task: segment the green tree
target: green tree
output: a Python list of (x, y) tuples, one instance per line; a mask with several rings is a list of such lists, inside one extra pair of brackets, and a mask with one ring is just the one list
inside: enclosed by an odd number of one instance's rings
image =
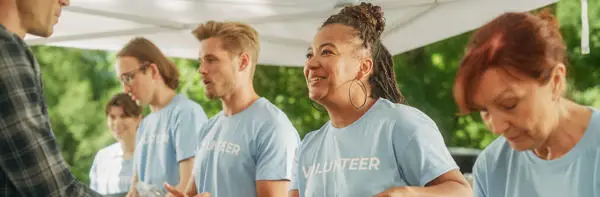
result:
[(63, 155), (76, 177), (83, 181), (88, 181), (88, 173), (96, 151), (101, 147), (106, 145), (113, 140), (108, 132), (104, 117), (104, 104), (117, 89), (118, 84), (112, 72), (112, 59), (106, 52), (81, 50), (43, 46), (32, 47), (33, 52), (40, 63), (43, 78), (46, 99), (48, 103), (51, 122), (58, 144), (60, 144)]

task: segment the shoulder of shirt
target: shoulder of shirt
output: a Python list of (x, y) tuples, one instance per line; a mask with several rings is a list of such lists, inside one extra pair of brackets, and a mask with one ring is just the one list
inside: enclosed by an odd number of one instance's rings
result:
[(414, 107), (407, 105), (403, 104), (393, 103), (386, 99), (381, 99), (377, 110), (377, 119), (392, 124), (403, 129), (400, 130), (414, 131), (418, 131), (418, 129), (414, 129), (428, 125), (438, 131), (437, 124), (429, 116), (422, 111)]
[(175, 110), (180, 111), (189, 111), (191, 112), (199, 110), (204, 111), (200, 104), (199, 104), (185, 96), (186, 95), (178, 94), (179, 98), (173, 106)]
[(252, 120), (252, 124), (256, 125), (259, 129), (259, 133), (263, 134), (272, 133), (282, 133), (293, 134), (287, 136), (298, 136), (298, 132), (286, 114), (282, 110), (265, 98), (261, 98), (260, 100), (257, 100), (258, 104), (251, 112), (251, 115), (260, 114)]
[(316, 130), (311, 131), (306, 134), (305, 135), (303, 139), (302, 138), (302, 143), (307, 143), (309, 142), (317, 136), (318, 134), (323, 133), (325, 132), (322, 132), (330, 126), (330, 121), (327, 121), (322, 127)]
[(197, 120), (204, 122), (209, 119), (208, 118), (205, 111), (204, 110), (199, 104), (192, 100), (181, 94), (178, 94), (179, 98), (175, 103), (171, 103), (171, 106), (164, 112), (172, 115), (169, 116), (176, 118), (174, 119), (177, 119), (181, 117), (185, 118), (185, 116), (191, 115), (195, 116)]
[(203, 127), (206, 126), (213, 125), (215, 121), (216, 121), (221, 117), (223, 116), (223, 111), (219, 111), (218, 113), (213, 116), (209, 118), (208, 119), (204, 125)]
[(1, 45), (0, 50), (7, 50), (10, 48), (7, 46), (17, 46), (20, 48), (25, 48), (25, 46), (24, 46), (17, 40), (18, 38), (13, 34), (4, 29), (0, 28), (0, 47)]
[(97, 154), (99, 156), (111, 156), (117, 154), (121, 149), (120, 144), (117, 142), (110, 145), (100, 149)]
[(260, 118), (255, 120), (257, 121), (267, 123), (272, 123), (274, 119), (275, 120), (279, 122), (291, 123), (289, 120), (288, 116), (278, 107), (265, 98), (261, 98), (263, 99), (257, 100), (257, 101), (259, 105), (254, 108), (253, 114), (260, 114)]
[[(589, 126), (588, 131), (593, 132), (593, 135), (589, 135), (589, 136), (598, 140), (600, 140), (600, 110), (596, 108), (590, 107), (590, 108), (592, 111), (592, 115)], [(593, 140), (591, 141), (595, 141), (597, 140)]]
[(306, 134), (305, 135), (302, 141), (306, 141), (307, 142), (311, 140), (315, 135), (315, 133), (319, 132), (321, 129), (317, 130), (315, 130), (310, 132)]
[[(510, 156), (514, 154), (515, 150), (511, 148), (509, 143), (503, 136), (499, 136), (483, 150), (481, 151), (476, 160), (474, 165), (476, 168), (485, 170), (489, 171), (496, 168), (497, 165), (502, 165), (506, 163), (503, 161), (508, 161)], [(478, 172), (481, 173), (487, 173), (485, 172)]]
[(0, 44), (4, 44), (6, 42), (15, 42), (15, 41), (12, 35), (11, 34), (11, 33), (4, 29), (0, 28)]

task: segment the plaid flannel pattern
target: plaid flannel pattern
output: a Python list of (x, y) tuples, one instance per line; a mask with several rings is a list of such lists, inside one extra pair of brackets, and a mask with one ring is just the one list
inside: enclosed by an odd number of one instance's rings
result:
[(70, 172), (67, 164), (62, 157), (51, 128), (47, 110), (39, 67), (31, 52), (23, 40), (0, 25), (0, 196), (57, 196), (101, 196), (78, 181)]

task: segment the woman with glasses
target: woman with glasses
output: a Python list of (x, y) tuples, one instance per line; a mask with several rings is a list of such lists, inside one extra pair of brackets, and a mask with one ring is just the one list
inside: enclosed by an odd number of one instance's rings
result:
[(163, 184), (167, 183), (183, 190), (187, 183), (191, 174), (196, 147), (197, 136), (202, 124), (206, 122), (207, 118), (201, 106), (175, 91), (179, 84), (179, 73), (175, 65), (167, 59), (157, 47), (147, 39), (141, 38), (134, 38), (117, 54), (117, 73), (125, 91), (141, 106), (149, 105), (151, 112), (142, 120), (137, 134), (135, 151), (133, 159), (134, 163), (134, 172), (133, 183), (128, 196), (137, 196), (138, 192), (136, 188), (148, 188), (158, 190), (159, 193), (164, 193)]

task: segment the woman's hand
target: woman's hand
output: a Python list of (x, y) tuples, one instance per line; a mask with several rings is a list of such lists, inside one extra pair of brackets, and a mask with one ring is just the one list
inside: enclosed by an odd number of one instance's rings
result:
[(410, 196), (409, 193), (409, 187), (401, 186), (403, 187), (393, 187), (384, 191), (374, 196), (375, 197), (406, 197)]

